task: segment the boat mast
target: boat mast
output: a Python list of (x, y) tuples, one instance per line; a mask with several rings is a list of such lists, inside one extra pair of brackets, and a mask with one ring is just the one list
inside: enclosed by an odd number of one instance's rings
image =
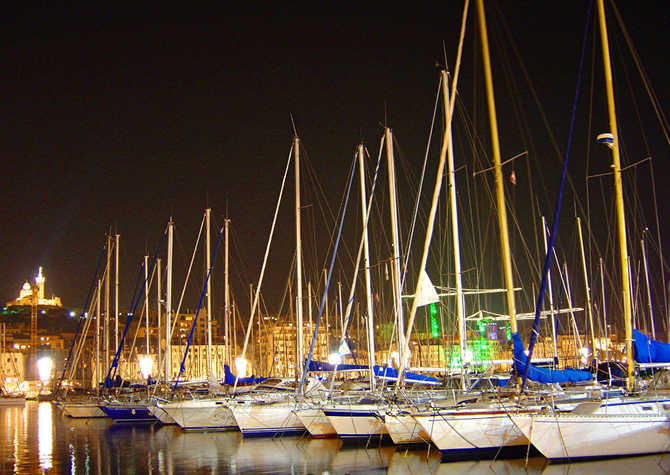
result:
[(632, 326), (632, 317), (630, 285), (630, 279), (628, 271), (628, 258), (625, 215), (624, 211), (623, 196), (622, 173), (620, 161), (620, 154), (618, 144), (618, 132), (615, 107), (613, 83), (606, 20), (603, 0), (598, 0), (597, 4), (600, 28), (600, 33), (602, 45), (610, 131), (612, 141), (607, 143), (612, 151), (613, 162), (612, 166), (614, 178), (619, 244), (619, 251), (622, 285), (621, 294), (623, 305), (627, 363), (627, 390), (631, 390), (634, 384), (633, 369)]
[(114, 316), (115, 328), (114, 332), (115, 338), (115, 348), (118, 348), (119, 344), (118, 331), (119, 307), (119, 263), (120, 241), (120, 235), (116, 233), (115, 256), (115, 318)]
[(229, 300), (230, 296), (229, 285), (229, 225), (230, 221), (227, 217), (224, 221), (225, 233), (225, 251), (224, 274), (224, 326), (225, 348), (225, 360), (232, 368), (232, 360), (230, 350), (230, 327), (229, 323), (230, 317), (230, 309)]
[(172, 294), (172, 265), (173, 243), (173, 223), (171, 219), (168, 225), (168, 237), (166, 271), (166, 312), (165, 335), (165, 376), (166, 384), (169, 384), (171, 372), (171, 324), (172, 306), (171, 302)]
[(583, 271), (584, 275), (586, 303), (586, 307), (588, 322), (590, 328), (591, 346), (592, 355), (597, 359), (595, 344), (596, 343), (591, 298), (591, 293), (589, 283), (586, 258), (581, 223), (581, 219), (577, 217), (578, 232), (580, 244)]
[(517, 327), (514, 288), (513, 273), (509, 241), (506, 207), (501, 162), (501, 158), (497, 120), (495, 104), (488, 38), (483, 0), (477, 0), (477, 9), (480, 26), (480, 38), (482, 45), (482, 53), (491, 133), (497, 208), (500, 229), (501, 247), (505, 281), (507, 292), (507, 308), (510, 318), (510, 327), (512, 334), (518, 331)]
[(296, 239), (296, 278), (297, 282), (296, 309), (296, 323), (297, 337), (296, 350), (295, 373), (296, 378), (300, 379), (303, 360), (303, 334), (302, 321), (303, 317), (302, 312), (302, 261), (301, 238), (301, 224), (300, 177), (300, 164), (299, 149), (300, 139), (296, 136), (294, 140), (295, 170), (295, 217)]
[(399, 362), (400, 367), (404, 367), (407, 359), (404, 353), (404, 323), (401, 290), (401, 275), (399, 233), (396, 185), (395, 178), (396, 179), (394, 158), (392, 133), (391, 129), (387, 127), (385, 131), (388, 168), (390, 205), (393, 247), (392, 251), (393, 267), (392, 277), (393, 287), (393, 292), (395, 307), (397, 331), (398, 338)]
[(649, 273), (647, 260), (645, 240), (643, 234), (643, 239), (640, 240), (641, 244), (643, 259), (645, 274), (646, 287), (650, 326), (651, 328), (652, 338), (656, 339), (654, 322), (653, 315), (652, 299), (649, 278)]
[[(207, 378), (212, 371), (212, 339), (211, 334), (212, 324), (211, 326), (212, 318), (211, 284), (211, 278), (208, 278), (206, 283), (207, 301), (207, 349)], [(213, 266), (211, 262), (211, 249), (210, 234), (211, 212), (211, 208), (206, 208), (206, 260), (208, 268), (208, 273), (210, 273)]]
[[(427, 276), (425, 270), (435, 222), (443, 180), (444, 170), (448, 160), (448, 181), (450, 189), (452, 232), (454, 251), (454, 259), (456, 279), (457, 312), (459, 333), (459, 344), (462, 363), (461, 368), (461, 375), (464, 381), (465, 375), (463, 361), (465, 353), (466, 337), (462, 281), (461, 276), (460, 250), (459, 241), (455, 181), (451, 126), (451, 120), (453, 109), (450, 104), (448, 77), (444, 69), (441, 73), (441, 78), (446, 120), (447, 125), (442, 143), (436, 181), (426, 230), (426, 234), (419, 271), (419, 281)], [(429, 302), (419, 302), (419, 284), (417, 288), (410, 312), (405, 343), (404, 353), (409, 353), (409, 342), (418, 306)], [(401, 379), (403, 367), (399, 371), (399, 379)], [(440, 301), (436, 294), (434, 301)]]
[[(554, 358), (558, 358), (557, 343), (556, 316), (554, 310), (553, 293), (552, 286), (551, 271), (549, 267), (547, 275), (547, 286), (551, 319), (552, 334), (553, 344)], [(547, 234), (549, 233), (547, 226), (545, 217), (542, 215), (542, 230), (544, 246), (545, 255), (547, 254), (548, 250)]]
[[(371, 372), (376, 363), (375, 352), (374, 317), (371, 284), (370, 256), (369, 252), (368, 225), (368, 219), (369, 215), (366, 191), (364, 153), (364, 146), (361, 142), (358, 147), (358, 154), (360, 181), (361, 203), (362, 216), (364, 229), (363, 239), (364, 251), (364, 262), (366, 291), (368, 342), (368, 362)], [(374, 377), (371, 376), (370, 380), (371, 390), (375, 391), (375, 384)]]
[(101, 370), (100, 369), (100, 338), (101, 302), (101, 289), (102, 283), (100, 279), (98, 279), (97, 291), (96, 308), (96, 335), (95, 339), (96, 343), (96, 350), (95, 359), (96, 363), (95, 376), (95, 384), (94, 388), (96, 389), (99, 387)]
[(110, 287), (111, 251), (112, 242), (111, 233), (107, 235), (107, 245), (106, 268), (104, 275), (105, 287), (105, 307), (104, 330), (103, 334), (104, 336), (104, 359), (105, 365), (110, 365), (110, 359), (109, 357), (110, 353), (110, 327), (109, 329), (110, 321)]
[(156, 259), (157, 270), (156, 274), (157, 278), (157, 342), (157, 362), (159, 377), (160, 379), (160, 363), (162, 360), (161, 339), (162, 329), (161, 294), (161, 259)]
[(145, 289), (145, 305), (144, 309), (145, 315), (145, 335), (146, 353), (146, 357), (149, 358), (150, 357), (149, 342), (150, 326), (149, 328), (149, 266), (148, 261), (149, 257), (148, 254), (144, 256), (145, 274), (145, 283), (144, 281)]

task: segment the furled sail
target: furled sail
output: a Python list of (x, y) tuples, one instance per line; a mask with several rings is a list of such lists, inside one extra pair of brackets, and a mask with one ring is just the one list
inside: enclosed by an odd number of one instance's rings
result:
[(670, 344), (657, 341), (650, 338), (637, 330), (633, 329), (634, 351), (634, 358), (637, 363), (670, 363)]
[[(527, 378), (533, 381), (546, 384), (588, 381), (593, 379), (593, 375), (587, 371), (572, 369), (557, 370), (545, 368), (537, 367), (532, 364), (528, 364), (527, 374)], [(526, 374), (527, 358), (522, 340), (518, 333), (513, 333), (514, 355), (514, 365), (517, 372), (521, 375)]]

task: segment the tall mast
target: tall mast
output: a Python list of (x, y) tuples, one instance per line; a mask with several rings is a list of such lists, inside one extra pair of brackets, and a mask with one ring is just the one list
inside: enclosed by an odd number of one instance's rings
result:
[(144, 258), (145, 272), (145, 308), (144, 306), (145, 314), (145, 335), (146, 353), (147, 359), (150, 355), (149, 344), (149, 335), (150, 331), (149, 322), (149, 267), (148, 262), (149, 256), (145, 254)]
[(448, 123), (447, 130), (447, 146), (448, 182), (450, 199), (451, 215), (452, 234), (454, 261), (454, 270), (456, 282), (457, 316), (459, 324), (459, 337), (461, 360), (462, 377), (464, 378), (465, 374), (465, 369), (463, 364), (466, 351), (467, 332), (462, 280), (462, 273), (460, 255), (460, 243), (456, 186), (451, 120), (453, 109), (450, 101), (448, 79), (447, 72), (443, 70), (441, 73), (443, 82), (443, 92)]
[(105, 307), (104, 330), (104, 359), (105, 365), (110, 365), (110, 308), (111, 304), (110, 299), (110, 288), (111, 266), (111, 250), (112, 243), (111, 233), (107, 235), (107, 249), (105, 277)]
[(585, 285), (586, 307), (588, 322), (590, 329), (591, 347), (592, 355), (597, 358), (595, 343), (595, 332), (592, 309), (591, 294), (588, 275), (586, 258), (581, 224), (581, 220), (578, 216), (577, 220), (578, 228), (578, 232), (581, 250), (582, 263)]
[(649, 277), (649, 272), (646, 251), (645, 238), (641, 239), (641, 244), (643, 259), (647, 296), (647, 300), (650, 324), (652, 336), (653, 339), (656, 339), (654, 322), (653, 315), (653, 311), (651, 291)]
[(482, 53), (491, 133), (496, 195), (497, 209), (500, 231), (500, 240), (505, 282), (507, 293), (507, 308), (510, 318), (510, 327), (512, 334), (518, 331), (517, 326), (513, 276), (508, 230), (506, 207), (504, 192), (504, 185), (501, 164), (501, 158), (495, 101), (488, 39), (484, 6), (483, 0), (477, 0), (477, 9), (480, 26), (479, 30), (482, 47)]
[(625, 215), (623, 197), (622, 172), (621, 168), (617, 125), (612, 74), (605, 12), (603, 0), (598, 0), (597, 4), (598, 8), (601, 41), (602, 45), (609, 120), (610, 133), (613, 141), (608, 144), (612, 151), (613, 163), (612, 167), (614, 178), (617, 219), (618, 225), (619, 251), (622, 285), (621, 294), (623, 305), (627, 359), (627, 388), (630, 392), (634, 385), (633, 368), (632, 328), (631, 287), (628, 269), (628, 258)]
[(230, 307), (229, 300), (230, 296), (229, 289), (229, 225), (230, 221), (227, 217), (224, 221), (225, 235), (225, 251), (224, 274), (224, 327), (225, 349), (225, 360), (232, 368), (232, 362), (230, 348), (230, 326), (229, 322), (230, 318)]
[[(375, 352), (374, 317), (372, 297), (370, 261), (369, 251), (368, 228), (368, 209), (365, 177), (364, 148), (363, 144), (359, 144), (358, 149), (358, 155), (360, 178), (361, 206), (364, 230), (363, 238), (364, 246), (364, 261), (366, 292), (368, 341), (368, 360), (371, 371), (376, 363)], [(370, 377), (371, 387), (374, 392), (374, 378)]]
[(115, 328), (114, 332), (115, 338), (115, 348), (119, 347), (118, 325), (119, 313), (119, 264), (120, 242), (120, 235), (116, 233), (115, 256), (115, 318), (114, 316)]
[(171, 219), (168, 225), (168, 238), (167, 251), (166, 274), (166, 307), (165, 330), (165, 374), (166, 384), (168, 384), (171, 376), (171, 329), (172, 304), (171, 300), (172, 296), (172, 265), (173, 243), (173, 223)]
[[(557, 342), (556, 321), (556, 317), (554, 313), (553, 291), (552, 286), (551, 273), (550, 268), (547, 274), (547, 286), (551, 319), (554, 358), (558, 358)], [(547, 232), (549, 232), (546, 224), (546, 220), (544, 216), (542, 216), (542, 230), (544, 245), (545, 255), (548, 251)]]
[(101, 329), (100, 331), (101, 311), (101, 289), (102, 283), (100, 279), (98, 279), (97, 286), (96, 311), (96, 338), (95, 336), (96, 345), (95, 362), (96, 364), (94, 386), (95, 389), (99, 388), (100, 378), (101, 380), (100, 347), (100, 337)]
[(395, 307), (398, 341), (399, 361), (400, 367), (404, 367), (407, 358), (404, 352), (405, 343), (403, 311), (401, 293), (401, 276), (399, 232), (397, 202), (395, 165), (394, 161), (392, 131), (388, 126), (385, 130), (388, 167), (390, 207), (392, 231), (392, 237), (393, 247), (392, 251), (393, 279), (393, 291)]
[(162, 353), (161, 346), (160, 342), (162, 333), (162, 327), (161, 294), (162, 289), (161, 286), (161, 259), (157, 259), (157, 270), (156, 274), (157, 278), (157, 341), (157, 365), (159, 365), (158, 373), (160, 374), (160, 363), (162, 360)]
[(303, 330), (302, 326), (303, 322), (302, 305), (302, 260), (301, 237), (301, 226), (300, 175), (300, 164), (299, 149), (300, 139), (296, 136), (294, 140), (295, 176), (295, 217), (296, 239), (296, 278), (297, 282), (296, 291), (296, 328), (297, 332), (295, 371), (296, 378), (300, 378), (303, 361)]
[[(446, 71), (441, 71), (441, 79), (447, 127), (441, 144), (440, 159), (437, 171), (436, 182), (433, 194), (431, 208), (428, 220), (425, 239), (419, 271), (419, 281), (427, 276), (425, 272), (439, 201), (443, 180), (444, 169), (449, 155), (449, 182), (452, 217), (452, 226), (457, 295), (457, 313), (459, 325), (459, 344), (462, 363), (462, 378), (465, 374), (464, 365), (466, 335), (460, 260), (460, 248), (459, 243), (454, 164), (453, 155), (451, 128), (451, 114), (453, 110), (450, 106), (448, 80)], [(419, 293), (419, 284), (412, 304), (405, 341), (404, 354), (409, 352), (409, 342), (418, 306), (428, 302), (420, 302)], [(435, 302), (440, 299), (436, 295)]]
[(210, 226), (211, 208), (206, 208), (206, 250), (207, 274), (210, 278), (207, 278), (206, 286), (207, 300), (207, 327), (206, 325), (207, 333), (207, 378), (212, 370), (212, 343), (211, 332), (212, 312), (211, 289), (211, 268), (212, 268), (211, 257)]

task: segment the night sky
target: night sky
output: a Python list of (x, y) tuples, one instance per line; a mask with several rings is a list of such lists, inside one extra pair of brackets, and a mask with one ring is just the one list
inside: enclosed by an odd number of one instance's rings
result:
[[(438, 63), (444, 64), (445, 48), (451, 70), (454, 66), (463, 2), (231, 2), (161, 3), (157, 2), (94, 2), (70, 4), (9, 2), (0, 7), (0, 40), (2, 113), (0, 117), (0, 211), (0, 301), (15, 299), (22, 284), (42, 266), (47, 278), (46, 294), (60, 296), (66, 306), (83, 308), (108, 231), (121, 234), (123, 306), (128, 307), (145, 252), (154, 253), (172, 216), (179, 236), (177, 261), (189, 260), (205, 208), (210, 207), (217, 232), (227, 212), (249, 272), (246, 282), (232, 275), (239, 296), (257, 279), (295, 127), (328, 203), (337, 212), (357, 144), (363, 140), (375, 160), (385, 124), (392, 128), (409, 168), (418, 176), (428, 142), (439, 79)], [(588, 6), (587, 2), (507, 2), (487, 6), (501, 130), (503, 160), (529, 149), (534, 163), (543, 165), (534, 190), (545, 214), (551, 215), (560, 161), (526, 82), (532, 83), (561, 155), (566, 152)], [(627, 53), (615, 53), (618, 80), (640, 95), (639, 104), (623, 98), (620, 112), (632, 126), (626, 136), (628, 165), (652, 156), (658, 196), (667, 207), (668, 148), (656, 121)], [(618, 6), (662, 107), (670, 103), (668, 60), (670, 14), (665, 2), (628, 2)], [(588, 47), (572, 152), (571, 178), (583, 188), (588, 146), (591, 160), (608, 160), (608, 153), (593, 146), (597, 134), (605, 131), (601, 62)], [(459, 89), (464, 105), (479, 126), (486, 127), (481, 71), (472, 3)], [(279, 305), (291, 261), (294, 240), (291, 185), (284, 217), (276, 236), (278, 253), (265, 284), (271, 309)], [(648, 181), (641, 188), (642, 207), (654, 207)], [(616, 29), (616, 52), (625, 48), (623, 35)], [(607, 173), (608, 165), (590, 166), (589, 174)], [(570, 202), (561, 218), (572, 219), (575, 207)], [(515, 189), (519, 203), (524, 185), (521, 178)], [(198, 293), (188, 295), (189, 306), (197, 304)], [(592, 43), (594, 8), (587, 40)], [(590, 89), (594, 88), (594, 109), (590, 113)], [(490, 151), (489, 135), (483, 134), (484, 147)], [(517, 124), (526, 108), (526, 126)], [(519, 68), (515, 47), (527, 71)], [(435, 175), (429, 175), (427, 187), (432, 190)], [(202, 260), (198, 260), (198, 279), (202, 280)], [(660, 224), (669, 231), (665, 211)], [(591, 80), (591, 63), (598, 71)], [(351, 234), (349, 249), (357, 247)], [(504, 64), (517, 76), (508, 76)], [(670, 252), (666, 231), (665, 251)], [(185, 277), (175, 276), (177, 286)]]

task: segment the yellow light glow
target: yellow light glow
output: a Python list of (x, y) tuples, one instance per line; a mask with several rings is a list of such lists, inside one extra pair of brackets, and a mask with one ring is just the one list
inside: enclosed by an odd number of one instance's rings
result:
[(41, 358), (37, 363), (40, 380), (44, 382), (48, 381), (51, 377), (51, 371), (53, 367), (53, 361), (48, 358)]
[(144, 379), (149, 379), (150, 375), (152, 374), (153, 360), (150, 356), (140, 356), (139, 361), (140, 371)]
[(246, 373), (247, 365), (248, 363), (246, 359), (240, 356), (235, 359), (235, 367), (237, 372), (237, 376), (240, 378), (246, 377)]

